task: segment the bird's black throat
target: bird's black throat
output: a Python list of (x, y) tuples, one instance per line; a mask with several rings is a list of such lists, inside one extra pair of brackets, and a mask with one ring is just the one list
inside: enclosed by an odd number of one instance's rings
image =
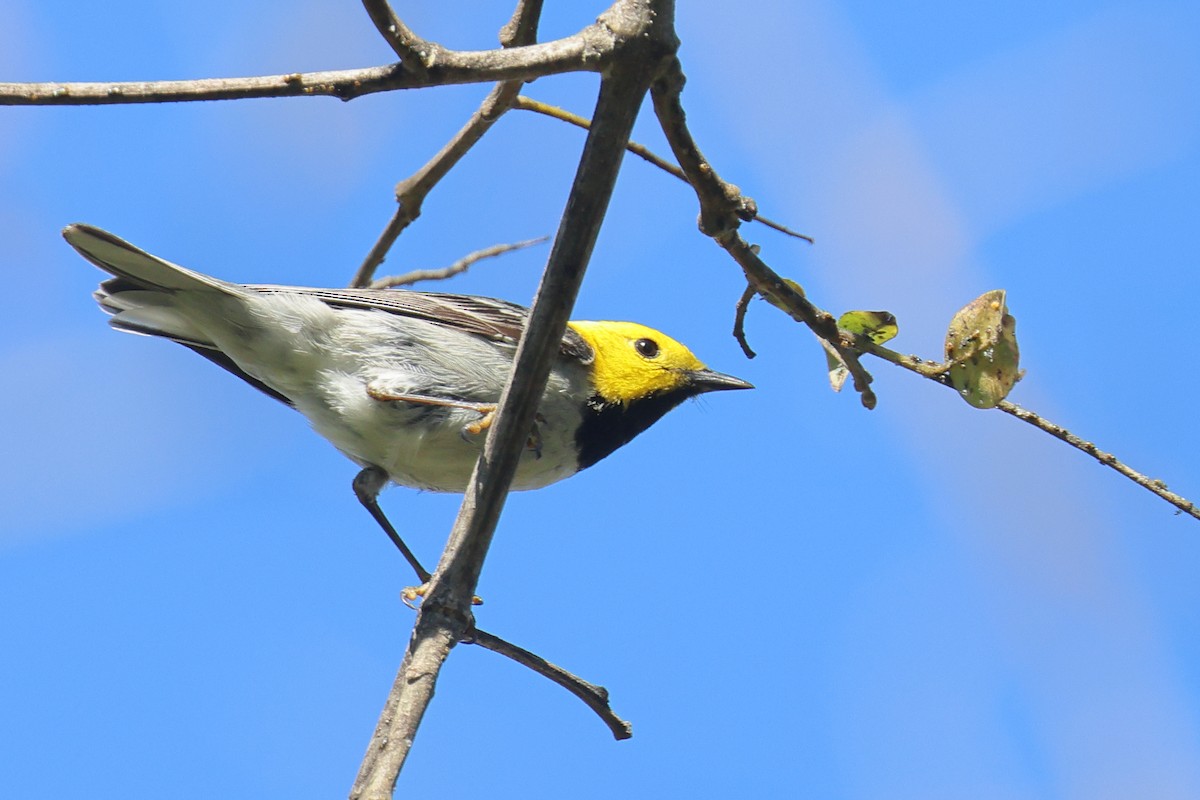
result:
[(586, 403), (582, 421), (576, 433), (579, 469), (588, 468), (629, 442), (685, 400), (697, 394), (690, 387), (648, 396), (628, 404), (610, 403), (595, 395)]

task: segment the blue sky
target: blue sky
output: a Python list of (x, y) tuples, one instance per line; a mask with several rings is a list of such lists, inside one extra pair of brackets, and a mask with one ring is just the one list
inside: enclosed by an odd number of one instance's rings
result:
[[(1112, 472), (1002, 414), (975, 411), (945, 390), (878, 363), (876, 411), (829, 391), (813, 338), (758, 302), (747, 325), (759, 358), (747, 363), (728, 333), (741, 283), (734, 264), (695, 231), (695, 199), (672, 179), (628, 159), (575, 316), (639, 320), (685, 340), (710, 366), (751, 380), (759, 389), (690, 402), (608, 461), (556, 487), (511, 497), (481, 583), (480, 624), (608, 687), (636, 736), (617, 744), (573, 697), (493, 655), (464, 646), (454, 652), (400, 785), (417, 792), (454, 775), (444, 797), (577, 797), (1051, 798), (1200, 797), (1200, 527)], [(412, 616), (397, 595), (411, 577), (349, 491), (354, 467), (289, 412), (177, 346), (109, 332), (89, 295), (100, 276), (58, 238), (64, 223), (90, 221), (168, 258), (234, 281), (343, 285), (390, 214), (390, 191), (461, 125), (487, 87), (458, 87), (385, 96), (95, 109), (0, 109), (0, 254), (10, 293), (3, 322), (0, 451), (0, 782), (13, 796), (74, 793), (93, 798), (250, 796), (324, 798), (347, 792), (406, 643)], [(1011, 396), (1193, 497), (1199, 495), (1193, 338), (1200, 180), (1200, 9), (1186, 3), (756, 2), (720, 15), (697, 3), (679, 7), (689, 121), (712, 163), (771, 215), (816, 237), (812, 248), (750, 225), (767, 261), (832, 310), (887, 308), (900, 318), (898, 349), (936, 358), (952, 312), (982, 291), (1006, 288), (1028, 374)], [(356, 3), (213, 3), (178, 8), (131, 0), (69, 9), (9, 0), (0, 27), (0, 74), (11, 80), (124, 80), (260, 74), (381, 64), (391, 56)], [(553, 232), (583, 138), (550, 120), (510, 115), (434, 194), (387, 264), (393, 270), (443, 265), (476, 248)], [(489, 47), (509, 11), (488, 2), (397, 5), (418, 31), (452, 47)], [(428, 563), (436, 560), (459, 498), (391, 489), (383, 505)], [(441, 288), (529, 301), (545, 249), (478, 266)], [(594, 75), (538, 80), (527, 93), (586, 114), (594, 97)], [(590, 21), (601, 7), (549, 3), (543, 35), (563, 35)], [(664, 149), (647, 111), (636, 137)]]

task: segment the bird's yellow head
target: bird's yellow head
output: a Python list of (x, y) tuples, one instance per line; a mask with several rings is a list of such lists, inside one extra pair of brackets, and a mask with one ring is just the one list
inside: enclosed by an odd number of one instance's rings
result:
[(721, 389), (751, 388), (750, 384), (735, 378), (711, 371), (684, 345), (660, 332), (637, 323), (604, 321), (572, 321), (568, 325), (582, 337), (593, 350), (592, 379), (598, 395), (606, 402), (623, 405), (652, 396), (681, 394), (685, 396)]

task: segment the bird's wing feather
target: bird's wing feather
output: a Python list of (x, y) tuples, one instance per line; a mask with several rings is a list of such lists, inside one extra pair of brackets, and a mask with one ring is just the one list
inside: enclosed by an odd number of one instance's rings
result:
[[(506, 301), (457, 294), (380, 289), (333, 289), (270, 285), (236, 285), (185, 268), (155, 256), (104, 230), (85, 224), (71, 224), (64, 229), (63, 236), (82, 256), (116, 277), (101, 284), (97, 299), (108, 313), (129, 316), (130, 304), (117, 301), (117, 296), (139, 289), (161, 292), (204, 291), (233, 295), (249, 290), (265, 294), (288, 293), (312, 296), (335, 308), (376, 310), (431, 322), (496, 341), (515, 343), (520, 337), (527, 319), (527, 309)], [(563, 354), (589, 364), (594, 357), (591, 348), (577, 332), (568, 327), (560, 347)], [(129, 318), (126, 329), (158, 335), (167, 335), (191, 346), (205, 347), (209, 344), (198, 337), (161, 331), (157, 325), (142, 325)]]
[[(524, 307), (502, 300), (457, 294), (386, 289), (332, 289), (271, 285), (246, 285), (247, 289), (263, 293), (297, 293), (312, 296), (332, 307), (374, 310), (432, 322), (496, 341), (516, 343), (524, 329), (528, 314)], [(564, 354), (589, 364), (593, 355), (590, 347), (574, 329), (568, 328), (564, 335), (561, 349)]]

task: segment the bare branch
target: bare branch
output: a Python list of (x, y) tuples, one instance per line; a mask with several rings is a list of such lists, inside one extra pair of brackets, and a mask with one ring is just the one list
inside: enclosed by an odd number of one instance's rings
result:
[(547, 678), (578, 697), (605, 722), (617, 740), (629, 739), (632, 735), (632, 725), (612, 712), (607, 691), (604, 687), (594, 685), (530, 652), (484, 631), (477, 629), (470, 642), (507, 657)]
[(878, 400), (870, 387), (872, 378), (859, 362), (857, 350), (842, 342), (835, 318), (809, 302), (801, 292), (789, 285), (759, 258), (757, 251), (738, 234), (741, 221), (752, 219), (756, 213), (754, 202), (741, 194), (737, 187), (722, 180), (701, 153), (688, 128), (680, 96), (685, 80), (678, 59), (655, 81), (651, 92), (657, 117), (675, 156), (697, 194), (701, 207), (700, 229), (726, 250), (742, 268), (749, 283), (757, 293), (769, 298), (798, 321), (806, 325), (820, 338), (833, 347), (845, 363), (864, 407), (872, 409)]
[(1153, 479), (1129, 467), (1110, 453), (1100, 450), (1096, 445), (1077, 436), (1036, 414), (1004, 399), (996, 408), (1034, 426), (1083, 452), (1173, 505), (1182, 512), (1200, 520), (1200, 511), (1193, 502), (1169, 490), (1161, 480)]
[[(544, 103), (523, 95), (516, 98), (512, 105), (514, 109), (529, 111), (556, 119), (586, 130), (591, 124), (587, 119), (554, 105)], [(628, 151), (642, 158), (651, 164), (667, 172), (685, 183), (690, 183), (682, 170), (676, 165), (660, 157), (647, 147), (637, 142), (631, 141), (627, 146)], [(762, 215), (755, 215), (754, 220), (786, 235), (813, 243), (813, 238), (795, 231)]]
[(349, 285), (352, 288), (361, 288), (371, 285), (375, 271), (381, 265), (400, 234), (419, 214), (419, 203), (415, 212), (405, 203), (399, 203), (392, 216), (353, 277)]
[(360, 69), (314, 72), (255, 77), (133, 82), (0, 83), (0, 105), (89, 105), (151, 103), (296, 96), (333, 96), (345, 100), (372, 93), (415, 86), (412, 76), (405, 76), (398, 64)]
[[(565, 109), (522, 95), (517, 98), (513, 104), (514, 109), (525, 110), (555, 119), (585, 130), (590, 128), (590, 121)], [(653, 153), (650, 149), (636, 142), (630, 141), (626, 146), (627, 151), (635, 154), (657, 167), (686, 183), (687, 178), (679, 167)]]
[(521, 82), (506, 82), (497, 85), (459, 132), (433, 157), (413, 175), (399, 183), (396, 188), (397, 208), (379, 238), (358, 269), (350, 284), (351, 288), (371, 285), (374, 274), (399, 236), (420, 214), (425, 197), (483, 136), (506, 109), (511, 97), (515, 97), (521, 87)]
[[(518, 95), (522, 85), (522, 81), (507, 81), (495, 86), (466, 124), (445, 146), (418, 171), (396, 186), (397, 209), (352, 279), (350, 287), (370, 286), (375, 272), (382, 263), (401, 232), (419, 216), (424, 199), (432, 189), (484, 135)], [(538, 21), (542, 5), (541, 0), (528, 0), (519, 4), (513, 16), (500, 33), (501, 44), (506, 48), (530, 45), (535, 41)]]
[(735, 306), (735, 317), (733, 329), (733, 336), (740, 346), (745, 356), (749, 359), (755, 358), (757, 354), (749, 345), (745, 334), (744, 325), (750, 302), (758, 295), (752, 284), (748, 284), (745, 290)]
[(517, 250), (527, 248), (548, 241), (548, 236), (536, 238), (513, 243), (500, 244), (474, 251), (446, 267), (440, 269), (414, 270), (404, 274), (377, 279), (371, 284), (369, 288), (386, 289), (409, 285), (422, 281), (435, 280), (444, 280), (466, 271), (471, 266), (479, 261)]
[(519, 0), (516, 8), (508, 23), (503, 26), (499, 34), (499, 40), (502, 46), (508, 48), (531, 44), (535, 41), (543, 5), (543, 0)]
[(602, 80), (596, 111), (552, 252), (515, 357), (513, 370), (464, 498), (462, 508), (418, 616), (413, 636), (352, 793), (353, 797), (389, 797), (421, 719), (431, 699), (438, 673), (453, 644), (470, 636), (470, 602), (515, 470), (589, 259), (604, 218), (628, 137), (642, 100), (664, 57), (676, 49), (672, 0), (621, 0), (602, 16), (600, 23), (620, 33), (621, 50)]
[(418, 36), (402, 22), (386, 0), (362, 0), (363, 5), (377, 29), (405, 66), (417, 74), (426, 74), (425, 62), (431, 58), (431, 47), (441, 49), (439, 45), (432, 44)]
[[(600, 717), (619, 740), (632, 736), (631, 725), (616, 715), (609, 706), (607, 690), (591, 683), (549, 662), (533, 653), (488, 632), (475, 628), (470, 637), (462, 643), (475, 644), (509, 658), (563, 687), (579, 698)], [(387, 480), (382, 471), (360, 476), (355, 482), (356, 493), (366, 490), (359, 498), (404, 556), (422, 583), (427, 583), (431, 576), (399, 536), (376, 502), (374, 493), (378, 486), (367, 490), (367, 483), (377, 479)], [(411, 605), (412, 599), (402, 592), (405, 603)], [(473, 601), (476, 605), (483, 603), (476, 597)], [(372, 473), (369, 468), (363, 472)]]
[(454, 51), (437, 46), (436, 57), (425, 59), (423, 71), (407, 63), (356, 69), (238, 78), (133, 82), (0, 83), (0, 105), (98, 105), (324, 95), (346, 100), (377, 92), (433, 86), (524, 80), (572, 71), (602, 71), (607, 65), (607, 54), (612, 52), (612, 33), (604, 25), (594, 24), (571, 36), (547, 43), (484, 51)]
[[(1094, 443), (1087, 441), (1036, 413), (1023, 408), (1007, 400), (1002, 400), (996, 408), (1053, 436), (1086, 454), (1105, 466), (1110, 468), (1194, 518), (1200, 519), (1200, 510), (1195, 503), (1180, 495), (1169, 490), (1163, 481), (1150, 478), (1128, 466), (1115, 456), (1098, 448)], [(906, 355), (874, 343), (867, 337), (843, 331), (844, 343), (922, 376), (937, 383), (953, 388), (947, 376), (947, 364), (925, 360), (910, 355)]]
[(658, 79), (652, 89), (655, 112), (674, 155), (697, 194), (701, 207), (700, 231), (718, 240), (737, 231), (741, 221), (753, 219), (757, 210), (753, 200), (742, 195), (738, 187), (721, 180), (700, 152), (686, 124), (686, 117), (680, 98), (685, 79), (679, 62), (675, 61), (671, 69)]

